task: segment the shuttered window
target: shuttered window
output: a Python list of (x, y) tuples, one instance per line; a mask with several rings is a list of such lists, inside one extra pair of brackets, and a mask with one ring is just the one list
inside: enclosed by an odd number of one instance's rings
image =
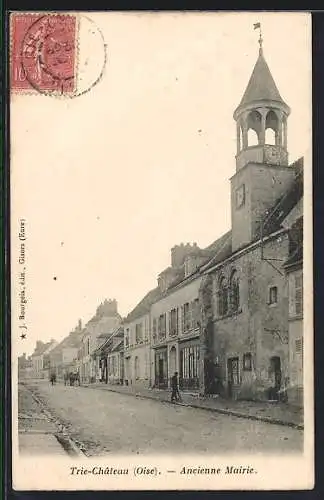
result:
[(178, 308), (175, 308), (171, 310), (169, 314), (169, 335), (172, 336), (176, 336), (178, 333)]
[(298, 275), (300, 276), (295, 276), (295, 312), (297, 315), (302, 314), (303, 310), (303, 282), (302, 275)]

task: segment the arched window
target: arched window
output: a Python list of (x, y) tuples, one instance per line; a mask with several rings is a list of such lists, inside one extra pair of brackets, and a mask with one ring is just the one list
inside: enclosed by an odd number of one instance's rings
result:
[(250, 112), (247, 119), (248, 137), (248, 146), (254, 146), (259, 144), (259, 139), (261, 128), (261, 115), (258, 111), (254, 110), (254, 111)]
[(219, 316), (223, 316), (227, 314), (228, 310), (228, 292), (225, 277), (221, 277), (220, 282), (219, 280), (218, 299), (218, 312)]
[(270, 128), (267, 128), (265, 132), (265, 143), (269, 145), (275, 145), (276, 143), (276, 135), (274, 130)]
[(239, 280), (238, 273), (234, 270), (231, 275), (230, 284), (230, 308), (232, 312), (238, 311), (240, 304), (240, 285)]
[(252, 129), (249, 129), (248, 132), (248, 147), (253, 146), (259, 145), (258, 144), (259, 142), (257, 133)]

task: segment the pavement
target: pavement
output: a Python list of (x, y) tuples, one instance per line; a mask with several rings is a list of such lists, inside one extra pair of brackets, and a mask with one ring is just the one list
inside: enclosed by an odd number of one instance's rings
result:
[[(181, 396), (182, 402), (177, 404), (185, 405), (193, 408), (197, 408), (247, 419), (292, 427), (300, 430), (304, 430), (303, 415), (303, 409), (285, 403), (277, 402), (264, 402), (242, 401), (226, 400), (219, 397), (201, 397), (196, 393), (191, 393), (181, 392)], [(143, 398), (156, 399), (165, 402), (170, 402), (171, 396), (170, 390), (148, 389), (140, 387), (136, 387), (101, 383), (95, 383), (87, 385), (83, 385), (84, 387), (111, 391)]]
[[(131, 397), (131, 393), (122, 393), (108, 388), (68, 386), (58, 383), (54, 387), (45, 381), (30, 383), (30, 388), (33, 393), (63, 427), (66, 433), (86, 456), (123, 456), (131, 454), (162, 454), (178, 453), (183, 454), (248, 453), (257, 454), (300, 453), (303, 449), (303, 432), (295, 428), (267, 423), (213, 411), (207, 411), (203, 408), (192, 408), (186, 404), (175, 404), (153, 397), (149, 398), (144, 396)], [(152, 391), (156, 394), (160, 391)]]
[(50, 419), (48, 414), (26, 386), (19, 385), (18, 396), (18, 422), (19, 444), (19, 452), (23, 455), (47, 455), (66, 456), (68, 448), (63, 446), (63, 442), (60, 438), (60, 433), (53, 420)]

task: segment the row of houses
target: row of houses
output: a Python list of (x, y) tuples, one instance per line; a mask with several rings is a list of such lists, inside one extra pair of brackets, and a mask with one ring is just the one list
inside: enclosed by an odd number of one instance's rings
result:
[(95, 315), (84, 327), (80, 324), (68, 337), (49, 352), (50, 369), (55, 369), (59, 378), (66, 369), (77, 370), (82, 383), (113, 383), (154, 388), (166, 388), (170, 386), (170, 379), (177, 370), (181, 389), (208, 394), (219, 394), (232, 398), (257, 399), (282, 399), (301, 404), (303, 397), (303, 178), (304, 162), (302, 157), (289, 165), (287, 145), (287, 119), (291, 111), (280, 95), (260, 47), (258, 58), (242, 100), (234, 113), (237, 135), (236, 171), (230, 180), (231, 190), (231, 229), (205, 248), (200, 248), (196, 243), (175, 245), (171, 250), (170, 266), (159, 273), (156, 287), (148, 292), (124, 319), (119, 315), (116, 300), (106, 300), (98, 307)]

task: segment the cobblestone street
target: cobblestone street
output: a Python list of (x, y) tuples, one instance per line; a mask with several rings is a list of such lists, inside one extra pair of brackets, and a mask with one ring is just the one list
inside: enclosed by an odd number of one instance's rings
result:
[[(49, 410), (65, 427), (71, 438), (88, 456), (112, 454), (185, 453), (204, 453), (223, 454), (227, 452), (248, 453), (285, 453), (302, 451), (303, 442), (303, 432), (292, 428), (225, 415), (144, 398), (95, 389), (59, 385), (51, 386), (48, 382), (30, 383), (31, 390), (46, 406)], [(20, 407), (20, 413), (25, 410)], [(23, 398), (20, 404), (24, 404)]]

